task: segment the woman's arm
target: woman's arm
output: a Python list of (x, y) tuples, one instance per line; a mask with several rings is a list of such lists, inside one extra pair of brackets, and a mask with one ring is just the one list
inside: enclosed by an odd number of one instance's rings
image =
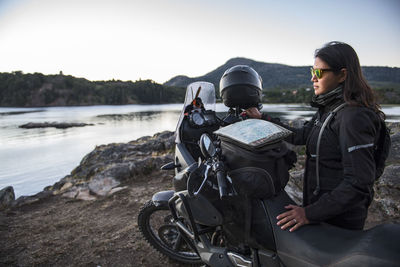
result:
[(269, 114), (264, 113), (260, 113), (258, 109), (254, 107), (250, 108), (245, 111), (246, 115), (251, 118), (261, 119), (269, 121), (279, 125), (293, 132), (293, 134), (286, 138), (285, 141), (295, 145), (305, 145), (309, 134), (310, 133), (315, 121), (316, 117), (316, 113), (311, 120), (306, 122), (303, 126), (304, 127), (297, 128), (291, 127), (283, 123), (277, 118), (273, 118), (268, 115)]

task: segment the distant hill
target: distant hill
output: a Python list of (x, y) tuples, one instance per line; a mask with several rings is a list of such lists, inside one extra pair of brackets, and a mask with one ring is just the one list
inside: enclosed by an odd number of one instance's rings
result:
[[(224, 72), (229, 68), (236, 65), (248, 65), (254, 68), (259, 73), (263, 80), (263, 89), (270, 89), (287, 90), (291, 89), (310, 88), (312, 85), (310, 81), (310, 66), (290, 66), (286, 65), (260, 62), (245, 58), (232, 58), (223, 65), (212, 71), (202, 76), (192, 78), (182, 75), (174, 77), (165, 83), (163, 84), (169, 86), (185, 87), (192, 82), (202, 80), (213, 83), (219, 89), (219, 81)], [(385, 88), (400, 89), (400, 68), (382, 67), (362, 67), (365, 76), (371, 86), (376, 89)]]

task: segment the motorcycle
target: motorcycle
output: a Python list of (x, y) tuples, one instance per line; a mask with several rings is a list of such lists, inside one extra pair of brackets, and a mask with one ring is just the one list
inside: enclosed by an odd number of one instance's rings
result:
[[(294, 232), (282, 231), (277, 224), (276, 216), (285, 211), (284, 206), (295, 203), (284, 190), (288, 178), (285, 172), (286, 166), (280, 172), (273, 169), (286, 160), (287, 151), (282, 140), (289, 134), (286, 130), (266, 121), (256, 120), (241, 120), (217, 130), (222, 123), (214, 117), (208, 125), (213, 127), (200, 127), (196, 129), (201, 132), (198, 143), (187, 143), (183, 124), (190, 123), (190, 114), (202, 111), (196, 108), (193, 101), (197, 97), (191, 96), (192, 103), (184, 107), (185, 111), (178, 124), (177, 131), (178, 135), (175, 156), (175, 162), (165, 165), (164, 169), (175, 169), (174, 185), (175, 189), (156, 193), (139, 214), (138, 225), (144, 236), (158, 251), (180, 262), (190, 264), (205, 264), (209, 266), (370, 266), (400, 266), (400, 249), (398, 245), (400, 238), (400, 226), (391, 224), (383, 224), (364, 231), (347, 230), (327, 224), (306, 225)], [(281, 160), (267, 166), (268, 162), (257, 164), (259, 151), (264, 151), (262, 158), (270, 156)], [(164, 215), (158, 217), (158, 225), (150, 226), (150, 219), (156, 211), (163, 211)]]
[(159, 192), (153, 196), (152, 200), (148, 201), (141, 209), (138, 216), (138, 226), (144, 237), (156, 250), (179, 262), (189, 264), (197, 264), (201, 263), (201, 258), (191, 246), (184, 238), (174, 223), (171, 213), (168, 206), (168, 199), (172, 197), (175, 192), (186, 190), (188, 177), (197, 167), (197, 160), (203, 157), (198, 144), (201, 134), (206, 132), (211, 134), (221, 126), (222, 122), (216, 115), (215, 108), (216, 97), (214, 85), (207, 82), (195, 82), (187, 86), (184, 105), (178, 121), (175, 133), (176, 137), (175, 155), (174, 162), (165, 165), (160, 169), (165, 170), (175, 170), (175, 176), (172, 178), (174, 190)]

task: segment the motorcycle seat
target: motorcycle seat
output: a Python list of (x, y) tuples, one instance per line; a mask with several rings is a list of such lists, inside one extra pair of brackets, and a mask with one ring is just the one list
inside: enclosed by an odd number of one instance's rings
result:
[(289, 229), (283, 230), (278, 226), (276, 217), (280, 214), (287, 210), (283, 207), (289, 204), (295, 204), (290, 198), (284, 190), (275, 197), (264, 201), (266, 207), (273, 227), (276, 246), (278, 256), (285, 266), (358, 266), (400, 266), (400, 225), (392, 224), (385, 224), (379, 225), (368, 230), (349, 230), (323, 223), (319, 224), (306, 225), (293, 232), (289, 232)]

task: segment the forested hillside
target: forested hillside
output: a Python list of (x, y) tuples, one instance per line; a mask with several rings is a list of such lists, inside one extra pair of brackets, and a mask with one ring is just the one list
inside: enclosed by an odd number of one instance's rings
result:
[[(247, 65), (252, 67), (261, 75), (263, 82), (263, 103), (308, 103), (311, 99), (313, 92), (310, 74), (310, 66), (291, 66), (280, 64), (260, 62), (245, 58), (232, 58), (224, 64), (216, 69), (202, 76), (191, 78), (183, 75), (177, 76), (164, 83), (164, 85), (184, 87), (192, 82), (202, 80), (214, 83), (218, 91), (220, 78), (226, 70), (235, 65)], [(362, 68), (363, 73), (368, 82), (374, 90), (377, 96), (379, 104), (400, 104), (400, 68), (384, 67), (373, 67), (367, 66)]]
[(57, 75), (44, 75), (40, 73), (26, 74), (19, 71), (10, 73), (0, 73), (0, 106), (17, 107), (50, 106), (91, 105), (149, 104), (174, 103), (183, 102), (185, 89), (177, 87), (162, 85), (150, 80), (142, 80), (134, 82), (128, 81), (90, 81), (82, 78), (78, 78), (61, 74)]

